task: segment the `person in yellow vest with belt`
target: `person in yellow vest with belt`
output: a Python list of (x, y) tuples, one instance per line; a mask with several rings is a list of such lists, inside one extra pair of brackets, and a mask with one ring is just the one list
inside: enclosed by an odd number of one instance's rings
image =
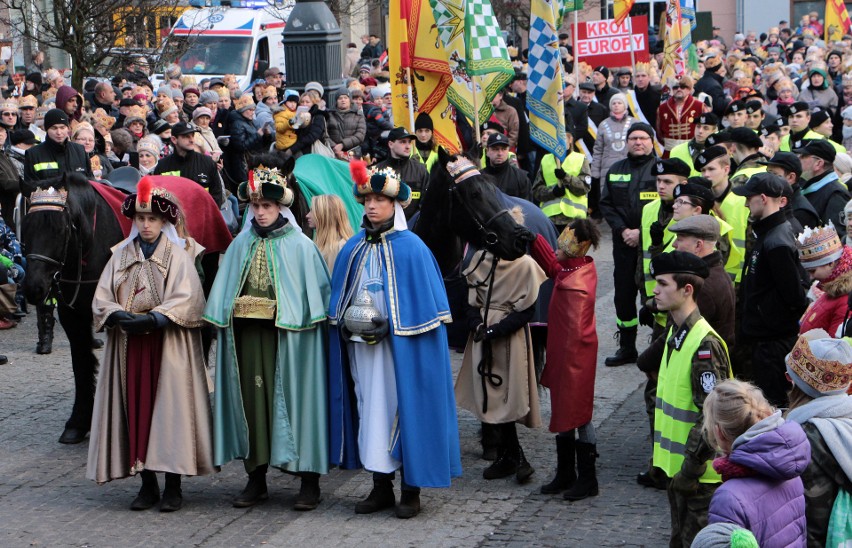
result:
[(799, 101), (789, 105), (787, 118), (790, 126), (790, 133), (782, 138), (780, 147), (780, 151), (791, 152), (795, 148), (800, 148), (804, 146), (803, 141), (810, 140), (825, 139), (825, 137), (810, 129), (811, 114), (808, 103), (803, 101)]
[(725, 269), (737, 285), (741, 281), (743, 261), (746, 253), (746, 237), (749, 225), (748, 210), (745, 206), (746, 199), (731, 192), (733, 186), (729, 180), (731, 165), (731, 159), (726, 148), (722, 146), (716, 145), (705, 149), (696, 160), (696, 168), (700, 170), (703, 177), (710, 182), (712, 191), (715, 198), (714, 212), (719, 219), (724, 221), (732, 228), (730, 241), (731, 245), (730, 253), (726, 259)]
[(583, 219), (588, 217), (588, 194), (591, 182), (589, 161), (584, 154), (577, 151), (573, 148), (574, 140), (572, 133), (569, 130), (566, 134), (566, 142), (569, 153), (561, 164), (553, 154), (546, 154), (542, 159), (540, 167), (532, 186), (532, 194), (534, 202), (538, 202), (542, 210), (552, 222), (559, 234), (573, 219)]
[(737, 165), (737, 169), (730, 177), (730, 182), (734, 188), (743, 184), (754, 174), (767, 171), (764, 163), (767, 158), (760, 151), (763, 143), (759, 135), (752, 130), (744, 127), (730, 130), (730, 139), (733, 144), (733, 149), (732, 156)]
[(695, 119), (695, 130), (694, 137), (687, 142), (679, 144), (671, 150), (670, 157), (680, 159), (686, 163), (691, 169), (690, 176), (695, 176), (700, 175), (699, 171), (695, 169), (694, 164), (695, 158), (708, 146), (706, 142), (707, 138), (718, 130), (719, 119), (714, 113), (704, 113)]
[(728, 353), (725, 343), (701, 315), (695, 299), (710, 271), (702, 259), (690, 253), (674, 251), (656, 256), (650, 266), (657, 283), (653, 293), (657, 308), (670, 313), (672, 322), (659, 371), (655, 413), (655, 427), (653, 464), (664, 471), (671, 480), (667, 487), (672, 523), (670, 546), (689, 547), (697, 533), (707, 524), (710, 499), (722, 480), (710, 464), (716, 452), (707, 442), (702, 432), (704, 400), (719, 382), (731, 376)]
[(421, 112), (415, 120), (414, 131), (416, 139), (411, 153), (411, 157), (417, 160), (425, 166), (428, 172), (432, 172), (432, 167), (436, 164), (438, 156), (437, 151), (437, 146), (434, 141), (433, 136), (433, 122), (429, 114), (425, 112)]

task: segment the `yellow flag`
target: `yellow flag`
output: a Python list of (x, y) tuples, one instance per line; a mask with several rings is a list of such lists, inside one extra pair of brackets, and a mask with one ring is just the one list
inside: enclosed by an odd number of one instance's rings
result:
[(842, 0), (826, 0), (825, 22), (824, 26), (825, 32), (824, 38), (826, 42), (833, 42), (841, 40), (843, 35), (848, 33), (850, 29), (850, 19), (845, 4)]
[[(433, 121), (433, 140), (452, 153), (459, 153), (460, 147), (454, 117), (454, 110), (447, 100), (447, 91), (453, 79), (451, 74), (446, 52), (438, 47), (439, 41), (433, 14), (428, 0), (392, 0), (390, 4), (389, 18), (390, 22), (388, 56), (391, 75), (393, 113), (398, 125), (409, 125), (409, 100), (416, 116), (420, 113), (428, 113)], [(411, 91), (409, 95), (409, 69), (405, 68), (406, 62), (402, 57), (407, 48), (410, 56)]]
[(629, 16), (630, 11), (635, 3), (635, 0), (614, 0), (613, 5), (614, 15), (616, 24), (619, 25), (623, 23), (625, 19)]

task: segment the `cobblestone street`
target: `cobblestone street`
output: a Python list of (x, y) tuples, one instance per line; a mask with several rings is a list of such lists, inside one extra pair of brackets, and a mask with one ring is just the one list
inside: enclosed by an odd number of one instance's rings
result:
[[(69, 346), (58, 324), (53, 354), (36, 356), (35, 309), (17, 328), (0, 332), (0, 353), (7, 354), (11, 362), (0, 369), (0, 546), (357, 546), (662, 546), (668, 543), (669, 515), (665, 493), (639, 487), (634, 476), (646, 466), (650, 450), (642, 393), (644, 377), (635, 367), (605, 368), (602, 360), (615, 350), (611, 247), (605, 224), (605, 243), (595, 254), (600, 277), (597, 306), (600, 348), (594, 420), (598, 436), (600, 496), (573, 503), (564, 502), (560, 496), (539, 495), (539, 485), (550, 480), (556, 460), (554, 437), (545, 427), (536, 431), (518, 428), (522, 446), (536, 472), (528, 485), (517, 485), (513, 478), (487, 482), (481, 478), (486, 462), (479, 459), (478, 422), (470, 413), (459, 411), (464, 473), (450, 489), (422, 491), (423, 512), (413, 520), (398, 520), (391, 510), (369, 516), (354, 515), (353, 505), (370, 491), (371, 479), (368, 473), (334, 470), (320, 480), (324, 498), (318, 510), (302, 514), (290, 510), (299, 486), (298, 479), (274, 471), (269, 474), (270, 501), (248, 510), (232, 508), (229, 500), (244, 487), (245, 475), (241, 462), (230, 463), (217, 475), (183, 480), (184, 509), (176, 513), (131, 512), (128, 508), (140, 485), (136, 477), (99, 486), (85, 478), (87, 443), (68, 447), (57, 442), (71, 406), (73, 391)], [(546, 426), (549, 417), (549, 396), (542, 390), (542, 408)], [(647, 342), (648, 329), (640, 332), (640, 350)], [(454, 369), (460, 368), (461, 354), (452, 353)]]

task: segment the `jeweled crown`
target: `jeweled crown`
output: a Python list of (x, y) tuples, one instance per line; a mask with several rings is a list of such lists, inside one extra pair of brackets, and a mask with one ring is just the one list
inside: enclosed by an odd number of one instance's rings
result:
[(45, 189), (39, 188), (32, 192), (30, 199), (30, 206), (29, 211), (45, 210), (50, 209), (62, 210), (66, 206), (68, 192), (64, 189), (51, 187)]

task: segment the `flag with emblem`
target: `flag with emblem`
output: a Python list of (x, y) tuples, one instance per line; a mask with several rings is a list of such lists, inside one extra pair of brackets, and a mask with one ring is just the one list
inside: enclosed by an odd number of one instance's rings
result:
[(684, 51), (682, 46), (683, 40), (683, 24), (681, 6), (681, 0), (667, 0), (666, 9), (666, 21), (664, 41), (663, 59), (661, 67), (661, 83), (669, 86), (684, 74), (685, 70)]
[(531, 0), (528, 64), (527, 101), (530, 135), (533, 141), (562, 161), (567, 155), (564, 104), (562, 97), (563, 69), (559, 52), (558, 31), (563, 19), (561, 0)]
[[(428, 113), (434, 125), (433, 136), (435, 142), (454, 154), (461, 150), (455, 123), (455, 113), (448, 100), (447, 93), (453, 78), (451, 74), (446, 52), (440, 46), (431, 5), (428, 0), (394, 0), (390, 5), (389, 43), (389, 62), (392, 90), (392, 107), (397, 119), (406, 120), (410, 101), (415, 113)], [(411, 91), (409, 95), (409, 73), (412, 77)]]
[(563, 12), (568, 13), (566, 12), (578, 11), (584, 8), (584, 0), (564, 0), (563, 5)]
[(832, 42), (841, 40), (844, 35), (849, 33), (851, 24), (849, 15), (845, 4), (843, 0), (827, 0), (825, 13), (824, 36), (826, 42)]
[[(470, 120), (477, 120), (481, 123), (488, 119), (493, 109), (491, 102), (498, 91), (502, 90), (515, 76), (502, 35), (493, 13), (489, 0), (429, 0), (433, 13), (434, 21), (440, 42), (444, 47), (452, 81), (447, 92), (448, 101)], [(476, 75), (475, 83), (477, 96), (478, 119), (474, 112), (474, 80), (470, 75)]]
[(615, 21), (617, 25), (621, 25), (625, 20), (628, 16), (636, 0), (614, 0), (613, 5), (613, 9)]

